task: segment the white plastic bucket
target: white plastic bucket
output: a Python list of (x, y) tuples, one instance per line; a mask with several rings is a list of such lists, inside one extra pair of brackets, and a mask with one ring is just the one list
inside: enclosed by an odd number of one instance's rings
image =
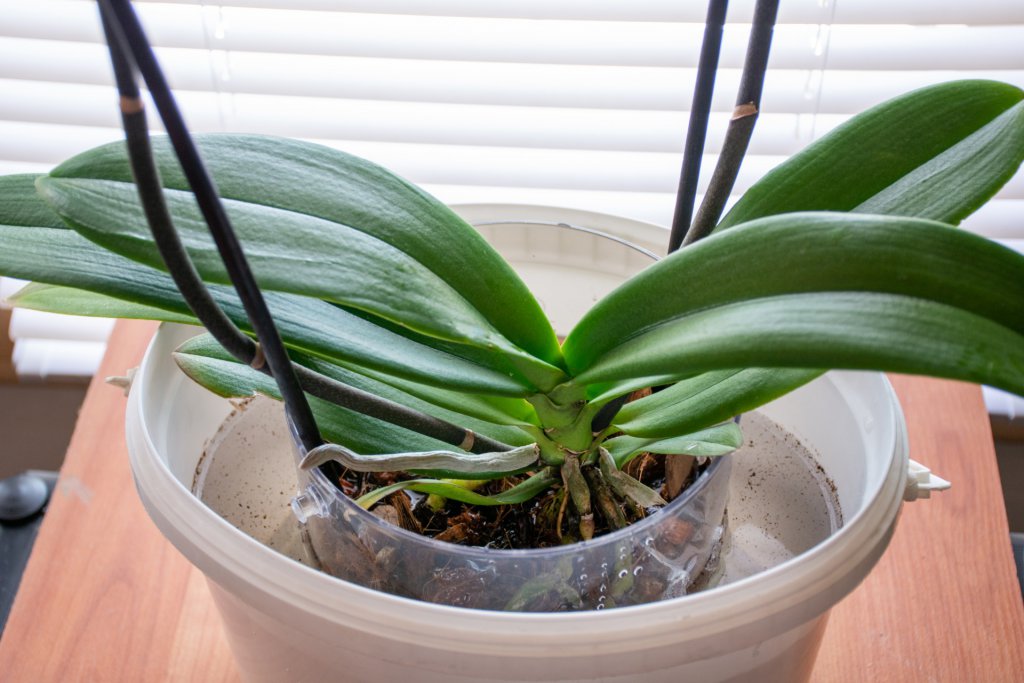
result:
[[(142, 501), (162, 533), (207, 576), (243, 676), (250, 681), (513, 681), (799, 681), (808, 678), (829, 608), (859, 583), (881, 555), (891, 536), (904, 490), (908, 465), (905, 428), (893, 392), (880, 374), (832, 373), (765, 408), (765, 413), (821, 455), (821, 463), (835, 484), (845, 519), (845, 527), (815, 548), (772, 569), (732, 584), (685, 597), (616, 610), (554, 614), (492, 612), (445, 607), (392, 596), (347, 583), (301, 565), (253, 540), (212, 512), (188, 491), (203, 446), (229, 411), (225, 403), (192, 384), (174, 366), (169, 354), (189, 331), (169, 327), (154, 340), (132, 388), (126, 427), (132, 467)], [(573, 212), (569, 219), (548, 210), (541, 220), (565, 220), (611, 232), (607, 217)], [(628, 222), (626, 236), (636, 242), (637, 234), (653, 243), (665, 234), (657, 227)]]

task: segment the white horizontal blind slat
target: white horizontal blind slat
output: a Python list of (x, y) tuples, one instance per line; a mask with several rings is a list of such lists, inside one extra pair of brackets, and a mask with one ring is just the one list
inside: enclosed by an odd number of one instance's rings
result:
[(15, 309), (12, 313), (9, 331), (10, 338), (16, 342), (23, 339), (74, 340), (105, 342), (109, 336), (113, 326), (113, 321), (109, 319), (62, 315), (24, 309)]
[[(575, 149), (613, 149), (678, 153), (682, 143), (681, 128), (685, 126), (686, 113), (673, 111), (626, 111), (622, 110), (381, 101), (237, 94), (231, 96), (230, 129), (288, 136), (454, 144), (484, 144), (517, 147), (541, 147)], [(107, 86), (68, 84), (56, 89), (48, 82), (0, 79), (0, 90), (10, 95), (0, 101), (0, 120), (102, 128), (110, 130), (110, 140), (120, 137), (118, 115), (112, 105), (111, 89)], [(763, 114), (750, 153), (791, 155), (812, 140), (812, 132), (820, 135), (848, 118), (844, 115)], [(179, 90), (178, 98), (194, 131), (220, 130), (224, 122), (217, 115), (220, 94)], [(728, 123), (725, 116), (711, 121), (707, 151), (718, 152)], [(76, 104), (69, 115), (63, 107), (70, 100)], [(158, 131), (162, 124), (154, 117), (151, 128)]]
[[(165, 47), (157, 52), (166, 65), (172, 87), (185, 91), (335, 98), (525, 106), (681, 111), (688, 109), (695, 76), (695, 69), (659, 67), (623, 67), (403, 60), (350, 57), (309, 57), (260, 53), (233, 53), (229, 63), (214, 80), (209, 54), (205, 51)], [(762, 105), (765, 112), (816, 114), (851, 114), (918, 87), (963, 78), (991, 78), (1024, 84), (1024, 57), (1000, 70), (859, 71), (830, 69), (824, 77), (816, 70), (776, 69), (769, 73)], [(97, 44), (9, 39), (0, 41), (0, 79), (109, 86), (111, 79), (104, 48)], [(732, 110), (740, 73), (738, 69), (722, 69), (713, 102), (714, 111), (725, 112)], [(65, 98), (70, 111), (73, 98)]]
[[(705, 15), (704, 3), (673, 0), (649, 0), (629, 3), (618, 0), (589, 0), (585, 2), (556, 2), (548, 0), (432, 0), (426, 3), (422, 0), (288, 0), (288, 7), (295, 10), (327, 10), (390, 14), (422, 14), (440, 16), (463, 16), (557, 20), (591, 19), (613, 21), (702, 22)], [(891, 0), (857, 0), (839, 3), (838, 21), (857, 23), (892, 24), (955, 24), (976, 25), (1024, 23), (1024, 7), (1012, 0), (975, 0), (969, 3), (958, 0), (901, 1)], [(816, 21), (822, 10), (836, 4), (836, 0), (816, 0), (812, 2), (783, 2), (780, 7), (779, 20), (784, 23), (806, 23)], [(220, 5), (238, 7), (274, 8), (282, 6), (282, 0), (223, 0)], [(755, 0), (731, 0), (730, 17), (751, 15)], [(201, 5), (204, 0), (165, 0), (176, 4)]]
[[(527, 20), (460, 17), (400, 16), (238, 8), (197, 7), (142, 3), (139, 8), (153, 44), (159, 47), (308, 55), (557, 64), (696, 67), (703, 28), (699, 23), (576, 21), (540, 22)], [(779, 25), (774, 34), (772, 53), (773, 69), (812, 69), (820, 67), (821, 48), (828, 43), (832, 68), (867, 70), (1000, 69), (1013, 62), (1020, 63), (1019, 34), (1012, 25), (974, 27), (930, 25), (823, 25), (832, 15), (824, 9), (808, 23)], [(41, 0), (33, 4), (14, 3), (0, 27), (0, 36), (98, 44), (103, 40), (93, 6), (73, 0)], [(726, 28), (720, 66), (741, 68), (749, 25), (736, 23)]]
[(93, 375), (101, 362), (106, 345), (105, 341), (35, 339), (25, 339), (15, 343), (12, 355), (12, 360), (19, 378), (26, 380), (70, 380), (83, 379)]

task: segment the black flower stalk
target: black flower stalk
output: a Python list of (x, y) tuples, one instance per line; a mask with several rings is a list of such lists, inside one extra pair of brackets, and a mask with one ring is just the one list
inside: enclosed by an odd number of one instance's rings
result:
[(668, 249), (669, 254), (680, 247), (692, 220), (700, 168), (706, 139), (715, 81), (719, 60), (728, 0), (709, 0), (708, 8), (687, 132), (684, 147), (681, 173)]
[(755, 9), (753, 22), (735, 108), (728, 127), (722, 150), (707, 191), (695, 218), (682, 242), (683, 247), (710, 234), (719, 220), (733, 188), (757, 120), (766, 73), (773, 32), (778, 10), (779, 0), (758, 0)]
[[(507, 451), (509, 446), (434, 417), (342, 383), (291, 362), (212, 181), (189, 134), (149, 44), (131, 6), (123, 0), (101, 0), (101, 15), (115, 73), (131, 166), (146, 217), (163, 260), (188, 306), (213, 336), (234, 357), (275, 379), (295, 432), (307, 453), (324, 443), (304, 392), (372, 417), (378, 418), (476, 453)], [(137, 72), (143, 76), (166, 127), (173, 146), (237, 292), (260, 342), (256, 343), (237, 328), (214, 301), (181, 242), (164, 200), (162, 185), (152, 152), (145, 113), (137, 81)]]

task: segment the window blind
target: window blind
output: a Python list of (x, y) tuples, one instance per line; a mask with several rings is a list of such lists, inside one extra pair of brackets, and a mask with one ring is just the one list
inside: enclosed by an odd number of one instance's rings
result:
[[(705, 12), (704, 2), (569, 0), (230, 0), (218, 3), (181, 0), (135, 3), (193, 130), (256, 132), (298, 137), (337, 147), (382, 163), (451, 203), (480, 202), (542, 204), (596, 210), (666, 225), (670, 221)], [(736, 188), (739, 193), (779, 162), (864, 108), (914, 88), (956, 78), (995, 78), (1024, 86), (1024, 3), (988, 0), (970, 2), (910, 0), (787, 0), (782, 3), (759, 123)], [(0, 0), (0, 172), (44, 172), (65, 157), (100, 143), (121, 138), (110, 73), (94, 4), (85, 0)], [(716, 160), (737, 87), (754, 1), (734, 0), (730, 4), (700, 193)], [(964, 228), (1002, 239), (1024, 239), (1024, 178), (1016, 178)]]

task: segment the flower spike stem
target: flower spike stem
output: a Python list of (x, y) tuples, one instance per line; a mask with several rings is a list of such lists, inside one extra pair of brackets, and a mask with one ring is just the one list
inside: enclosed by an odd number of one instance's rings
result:
[[(141, 74), (156, 104), (180, 163), (206, 222), (210, 229), (228, 273), (257, 335), (267, 364), (280, 389), (291, 422), (298, 438), (307, 451), (323, 443), (308, 403), (299, 385), (282, 342), (229, 221), (212, 180), (207, 173), (136, 14), (127, 0), (101, 0), (100, 5), (109, 34), (111, 51), (123, 50), (126, 54), (113, 60), (122, 67), (133, 64)], [(123, 97), (122, 109), (125, 116), (143, 111), (134, 85), (135, 97), (126, 109)], [(159, 177), (150, 156), (151, 177), (142, 179), (160, 189)], [(148, 164), (143, 160), (133, 164), (133, 170)], [(163, 227), (173, 229), (169, 219)], [(145, 135), (134, 135), (133, 143)], [(123, 73), (118, 79), (119, 85), (124, 81)], [(136, 123), (145, 119), (133, 118)]]
[[(303, 445), (308, 452), (323, 443), (303, 391), (366, 415), (387, 421), (456, 446), (465, 444), (468, 433), (466, 429), (349, 386), (291, 362), (288, 358), (261, 296), (255, 301), (247, 300), (246, 288), (239, 288), (239, 293), (259, 338), (265, 341), (262, 348), (236, 327), (215, 302), (194, 267), (176, 231), (164, 201), (161, 180), (153, 158), (145, 115), (136, 77), (137, 52), (152, 53), (136, 20), (133, 33), (126, 33), (124, 27), (125, 15), (116, 13), (111, 1), (102, 0), (101, 16), (110, 51), (119, 94), (131, 165), (147, 220), (168, 270), (192, 311), (223, 347), (237, 359), (275, 378)], [(215, 235), (227, 232), (228, 239), (218, 240), (218, 247), (228, 251), (231, 261), (247, 272), (246, 262), (216, 193), (153, 58), (149, 67), (157, 75), (154, 99), (163, 103), (162, 113), (176, 149), (186, 148), (180, 159), (192, 186), (207, 187), (206, 193), (196, 192), (197, 200)], [(509, 451), (509, 445), (476, 434), (467, 450), (474, 452)], [(270, 355), (276, 355), (285, 373), (276, 372)], [(128, 3), (120, 3), (116, 9), (131, 13)], [(280, 348), (276, 354), (272, 350), (275, 340)], [(236, 275), (231, 270), (231, 280), (237, 283)], [(251, 287), (259, 294), (258, 288), (253, 281)], [(214, 208), (206, 205), (211, 201), (218, 205)], [(133, 44), (126, 35), (133, 35)]]
[(733, 115), (727, 130), (725, 141), (706, 193), (692, 225), (681, 245), (686, 246), (710, 234), (720, 218), (733, 187), (752, 135), (760, 108), (761, 97), (766, 73), (773, 32), (778, 10), (779, 0), (758, 0), (754, 13), (754, 20), (749, 41), (739, 90)]
[(674, 252), (680, 247), (692, 220), (700, 168), (706, 139), (716, 73), (718, 67), (728, 0), (709, 0), (707, 14), (683, 155), (682, 167), (670, 237), (668, 252)]

